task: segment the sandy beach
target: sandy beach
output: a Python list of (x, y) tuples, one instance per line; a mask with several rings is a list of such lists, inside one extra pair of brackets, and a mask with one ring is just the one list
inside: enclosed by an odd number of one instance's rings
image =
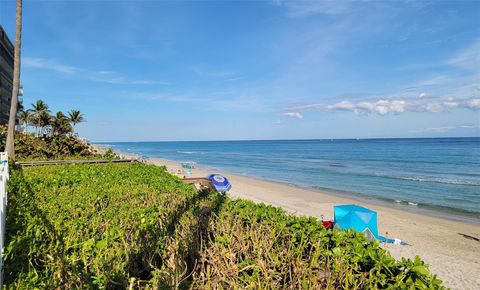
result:
[[(356, 203), (378, 211), (379, 233), (392, 238), (399, 238), (408, 242), (409, 246), (383, 245), (395, 258), (399, 259), (403, 257), (412, 258), (418, 255), (430, 266), (431, 271), (443, 281), (445, 286), (454, 289), (480, 289), (480, 242), (466, 238), (458, 233), (469, 235), (477, 238), (480, 237), (480, 225), (439, 218), (371, 203), (362, 202), (355, 199), (307, 189), (280, 183), (261, 180), (229, 173), (205, 169), (200, 167), (194, 169), (190, 177), (204, 177), (211, 173), (221, 173), (229, 179), (233, 186), (232, 190), (227, 194), (233, 198), (241, 198), (281, 207), (291, 214), (314, 216), (318, 218), (324, 215), (325, 219), (333, 219), (333, 205)], [(179, 162), (156, 158), (149, 158), (146, 162), (157, 165), (165, 165), (168, 170), (177, 171), (181, 168)]]

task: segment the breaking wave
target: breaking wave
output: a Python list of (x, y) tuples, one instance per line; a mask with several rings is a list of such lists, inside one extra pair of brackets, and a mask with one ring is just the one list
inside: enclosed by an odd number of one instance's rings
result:
[(446, 178), (430, 177), (393, 177), (389, 176), (387, 177), (406, 180), (422, 182), (438, 183), (447, 184), (461, 185), (474, 186), (480, 186), (480, 182), (475, 181), (471, 180), (453, 179)]

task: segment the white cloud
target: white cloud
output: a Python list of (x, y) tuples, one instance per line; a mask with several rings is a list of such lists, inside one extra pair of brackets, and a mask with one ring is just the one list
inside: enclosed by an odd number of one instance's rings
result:
[(426, 97), (429, 95), (427, 93), (423, 92), (418, 96), (421, 98)]
[(274, 125), (280, 125), (282, 123), (281, 120), (277, 120), (271, 123)]
[(391, 100), (390, 106), (390, 110), (395, 113), (401, 113), (405, 112), (406, 102), (403, 100), (394, 101), (396, 100), (392, 101)]
[(282, 115), (292, 118), (301, 119), (303, 119), (303, 115), (301, 113), (297, 112), (287, 112)]
[(454, 101), (447, 101), (443, 102), (443, 105), (448, 108), (456, 108), (458, 107), (458, 103)]
[(59, 73), (78, 76), (79, 78), (92, 81), (113, 84), (136, 85), (163, 84), (169, 84), (164, 81), (131, 79), (118, 73), (119, 72), (104, 70), (92, 70), (66, 65), (58, 62), (58, 61), (49, 59), (25, 57), (22, 60), (22, 66), (26, 67), (42, 69), (54, 71)]
[(298, 109), (310, 109), (322, 111), (348, 111), (352, 112), (356, 114), (363, 114), (376, 113), (381, 115), (385, 115), (391, 113), (396, 114), (405, 112), (406, 102), (403, 100), (384, 100), (383, 99), (376, 101), (372, 102), (366, 101), (362, 101), (355, 103), (348, 101), (343, 101), (336, 103), (332, 105), (314, 104), (307, 105), (299, 107)]
[(326, 112), (340, 112), (342, 111), (351, 112), (358, 115), (377, 114), (382, 116), (392, 114), (396, 115), (407, 112), (423, 112), (438, 113), (447, 110), (459, 108), (464, 108), (474, 110), (480, 110), (480, 99), (476, 98), (457, 98), (450, 97), (446, 98), (424, 98), (420, 99), (416, 98), (394, 99), (380, 99), (375, 101), (367, 100), (353, 102), (345, 100), (334, 104), (310, 104), (292, 107), (288, 108), (296, 113), (284, 113), (287, 114), (291, 114), (290, 117), (294, 117), (293, 114), (299, 114), (303, 111), (312, 110)]
[(57, 61), (40, 58), (37, 58), (23, 57), (21, 61), (21, 65), (25, 67), (37, 68), (44, 69), (52, 70), (60, 73), (67, 74), (72, 74), (77, 72), (81, 69), (75, 67), (62, 64), (57, 62)]
[(465, 101), (465, 104), (468, 108), (473, 109), (480, 109), (480, 99), (478, 98), (474, 99), (472, 99)]
[(344, 110), (348, 111), (352, 111), (355, 109), (355, 105), (353, 104), (349, 101), (342, 101), (338, 103), (335, 103), (337, 104), (327, 106), (327, 109), (332, 110), (340, 110), (340, 111)]
[(426, 104), (425, 105), (424, 107), (427, 112), (437, 113), (443, 111), (443, 107), (440, 103), (436, 102), (430, 102)]

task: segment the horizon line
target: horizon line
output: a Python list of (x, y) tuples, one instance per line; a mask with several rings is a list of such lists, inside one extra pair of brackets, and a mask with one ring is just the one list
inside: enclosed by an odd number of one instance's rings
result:
[(356, 138), (307, 138), (285, 139), (231, 139), (221, 140), (217, 139), (211, 140), (148, 140), (126, 141), (91, 141), (87, 139), (88, 143), (145, 143), (149, 142), (153, 143), (168, 142), (234, 142), (257, 141), (331, 141), (354, 140), (383, 140), (406, 139), (455, 139), (476, 138), (480, 138), (480, 136), (453, 136), (451, 137), (446, 136), (442, 137), (378, 137)]

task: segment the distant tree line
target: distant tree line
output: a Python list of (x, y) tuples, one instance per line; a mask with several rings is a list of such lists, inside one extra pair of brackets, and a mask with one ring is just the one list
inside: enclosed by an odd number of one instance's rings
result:
[(39, 100), (30, 106), (33, 108), (25, 110), (23, 106), (19, 106), (19, 110), (17, 114), (17, 117), (22, 127), (24, 133), (29, 133), (29, 126), (33, 127), (33, 132), (37, 137), (41, 135), (44, 136), (48, 135), (51, 136), (59, 136), (74, 135), (74, 126), (85, 121), (84, 116), (79, 110), (72, 110), (65, 114), (59, 110), (56, 114), (51, 114), (48, 106), (43, 100)]

